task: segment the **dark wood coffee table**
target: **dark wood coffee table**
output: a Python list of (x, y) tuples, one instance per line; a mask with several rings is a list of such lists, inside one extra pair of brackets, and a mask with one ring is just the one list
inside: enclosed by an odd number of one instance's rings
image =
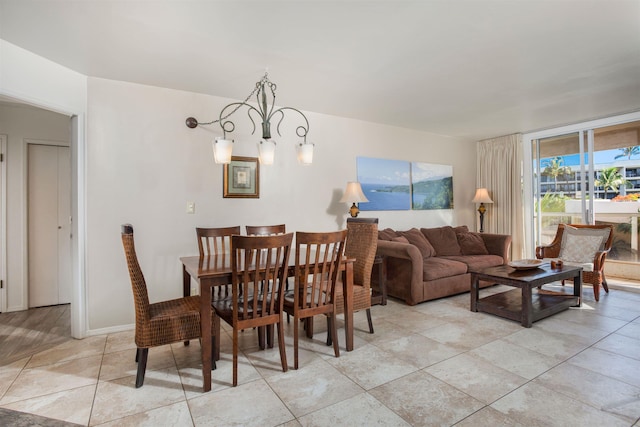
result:
[[(471, 311), (476, 312), (481, 311), (520, 322), (525, 327), (530, 328), (533, 322), (552, 315), (573, 306), (580, 306), (582, 292), (581, 267), (571, 267), (566, 265), (561, 268), (552, 269), (548, 263), (537, 268), (526, 270), (517, 270), (507, 265), (486, 268), (471, 272)], [(573, 280), (573, 295), (553, 292), (531, 292), (535, 288), (559, 280), (569, 279)], [(479, 299), (479, 280), (488, 281), (518, 288)]]

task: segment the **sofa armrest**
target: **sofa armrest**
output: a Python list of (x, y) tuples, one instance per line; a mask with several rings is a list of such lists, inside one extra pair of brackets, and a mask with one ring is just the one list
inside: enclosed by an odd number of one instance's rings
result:
[(511, 235), (496, 234), (484, 233), (478, 233), (482, 238), (489, 253), (493, 255), (497, 255), (502, 257), (504, 261), (504, 265), (508, 263), (510, 259), (510, 248), (512, 239)]
[[(403, 297), (409, 305), (413, 305), (422, 300), (423, 276), (423, 257), (419, 249), (414, 245), (406, 243), (382, 240), (378, 240), (377, 253), (386, 257), (387, 269), (387, 277), (385, 278), (391, 286), (396, 285), (405, 289), (406, 293)], [(417, 292), (420, 295), (412, 295)]]

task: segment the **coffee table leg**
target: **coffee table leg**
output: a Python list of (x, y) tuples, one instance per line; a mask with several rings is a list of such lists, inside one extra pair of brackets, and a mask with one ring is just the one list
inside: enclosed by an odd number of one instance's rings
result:
[(582, 303), (582, 271), (580, 271), (576, 277), (574, 279), (574, 296), (578, 296), (578, 303), (575, 307), (581, 307)]
[(478, 311), (477, 306), (477, 304), (479, 296), (479, 282), (478, 278), (476, 274), (472, 273), (471, 278), (471, 293), (470, 291), (471, 297), (470, 309), (473, 313)]
[(522, 326), (529, 328), (532, 326), (532, 314), (533, 310), (532, 303), (532, 291), (531, 287), (527, 286), (522, 286), (522, 320), (521, 322)]

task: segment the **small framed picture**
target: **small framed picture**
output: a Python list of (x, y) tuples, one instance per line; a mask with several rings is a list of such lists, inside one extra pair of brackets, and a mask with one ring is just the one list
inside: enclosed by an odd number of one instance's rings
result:
[(223, 198), (259, 198), (259, 163), (258, 158), (232, 156), (230, 163), (224, 165), (223, 172)]

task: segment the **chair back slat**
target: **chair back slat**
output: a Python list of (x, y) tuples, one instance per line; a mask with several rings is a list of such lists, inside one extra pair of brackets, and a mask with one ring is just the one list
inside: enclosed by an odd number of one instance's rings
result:
[(344, 253), (347, 230), (334, 232), (320, 233), (296, 232), (296, 253), (295, 276), (296, 285), (294, 291), (294, 306), (298, 309), (304, 309), (320, 307), (334, 302), (334, 293), (340, 267), (340, 263)]
[(198, 242), (199, 255), (202, 257), (205, 256), (222, 254), (231, 252), (231, 235), (239, 235), (241, 232), (240, 226), (234, 226), (232, 227), (210, 228), (205, 228), (197, 227), (196, 231)]
[[(233, 322), (243, 321), (272, 316), (280, 316), (282, 310), (283, 285), (287, 275), (288, 261), (294, 233), (269, 236), (232, 236), (232, 288)], [(261, 324), (258, 320), (256, 325)]]
[(245, 226), (247, 236), (264, 236), (282, 234), (286, 234), (286, 228), (285, 224), (278, 224), (280, 225), (258, 226)]

